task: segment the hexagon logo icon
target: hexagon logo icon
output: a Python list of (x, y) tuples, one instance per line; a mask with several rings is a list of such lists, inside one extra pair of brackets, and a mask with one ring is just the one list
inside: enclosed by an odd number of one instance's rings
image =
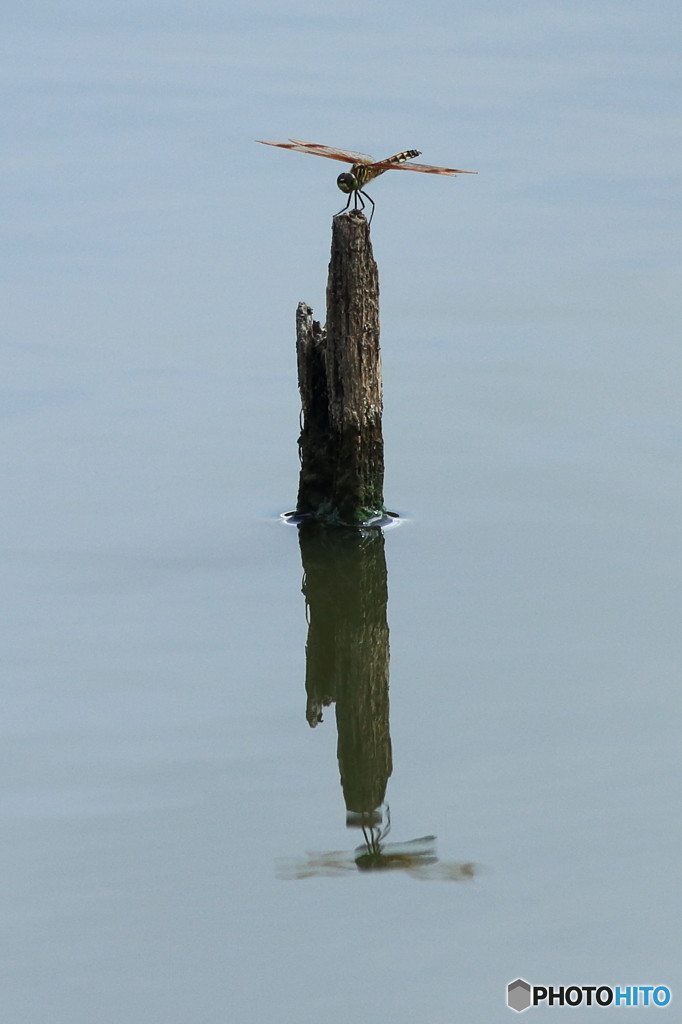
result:
[(507, 986), (507, 1005), (512, 1009), (520, 1013), (531, 1005), (531, 985), (522, 979), (518, 978)]

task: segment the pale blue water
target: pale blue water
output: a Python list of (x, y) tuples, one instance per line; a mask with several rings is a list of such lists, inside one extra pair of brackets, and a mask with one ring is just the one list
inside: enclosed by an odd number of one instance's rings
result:
[[(511, 1019), (504, 986), (519, 975), (534, 984), (667, 984), (680, 999), (679, 780), (681, 356), (679, 342), (679, 8), (671, 3), (381, 4), (199, 3), (28, 3), (4, 12), (4, 226), (2, 365), (3, 770), (4, 1024), (213, 1024), (217, 1021), (339, 1024), (370, 1016), (377, 1021), (484, 1024)], [(356, 847), (339, 784), (333, 709), (313, 732), (305, 722), (305, 615), (297, 531), (277, 520), (295, 501), (298, 465), (293, 311), (303, 299), (322, 317), (331, 216), (344, 202), (334, 183), (341, 165), (254, 145), (293, 136), (385, 156), (414, 145), (427, 161), (479, 170), (476, 179), (386, 174), (369, 190), (378, 205), (371, 231), (381, 277), (388, 505), (410, 520), (386, 535), (393, 773), (388, 783), (393, 842), (435, 833), (441, 859), (482, 865), (472, 883), (423, 882), (395, 872), (279, 880), (275, 860)]]

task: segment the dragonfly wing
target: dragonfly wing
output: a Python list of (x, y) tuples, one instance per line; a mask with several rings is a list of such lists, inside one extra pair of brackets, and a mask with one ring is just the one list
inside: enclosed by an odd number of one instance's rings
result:
[(477, 174), (478, 172), (419, 164), (410, 162), (400, 163), (379, 162), (373, 166), (382, 169), (394, 169), (453, 176), (462, 173), (473, 174)]
[(304, 151), (309, 152), (313, 152), (317, 155), (325, 156), (334, 159), (345, 160), (349, 162), (371, 164), (375, 162), (373, 157), (359, 152), (346, 150), (328, 146), (306, 142), (301, 140), (289, 139), (290, 142), (302, 147), (305, 147)]
[(324, 157), (337, 160), (351, 164), (360, 163), (369, 164), (373, 163), (373, 159), (369, 156), (351, 151), (337, 149), (319, 144), (308, 143), (298, 140), (291, 140), (286, 143), (269, 142), (264, 140), (256, 140), (257, 142), (277, 147)]

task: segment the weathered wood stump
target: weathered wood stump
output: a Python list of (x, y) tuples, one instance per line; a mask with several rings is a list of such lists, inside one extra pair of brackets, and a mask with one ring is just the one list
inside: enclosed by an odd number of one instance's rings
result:
[(384, 472), (381, 365), (379, 341), (379, 293), (377, 265), (374, 261), (367, 220), (361, 212), (354, 210), (334, 216), (327, 290), (327, 321), (324, 329), (314, 320), (310, 307), (300, 302), (297, 312), (297, 362), (303, 417), (299, 446), (301, 468), (296, 514), (332, 522), (357, 525), (384, 514), (383, 483)]

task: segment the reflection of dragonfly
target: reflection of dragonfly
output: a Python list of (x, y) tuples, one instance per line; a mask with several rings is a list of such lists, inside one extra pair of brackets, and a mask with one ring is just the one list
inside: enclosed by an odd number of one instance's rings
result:
[(403, 843), (383, 843), (384, 838), (390, 830), (390, 817), (384, 830), (374, 827), (362, 829), (365, 843), (352, 851), (338, 851), (307, 854), (307, 859), (279, 859), (277, 877), (284, 879), (300, 879), (315, 876), (339, 876), (351, 871), (404, 870), (414, 878), (457, 881), (472, 880), (478, 867), (472, 862), (441, 862), (435, 854), (435, 836), (425, 836)]
[(375, 204), (369, 195), (362, 190), (368, 182), (390, 169), (395, 169), (453, 176), (460, 173), (478, 173), (455, 169), (407, 162), (420, 155), (420, 151), (414, 150), (405, 151), (383, 160), (376, 161), (371, 157), (364, 154), (291, 139), (286, 143), (266, 142), (262, 139), (257, 141), (269, 145), (316, 155), (352, 164), (350, 172), (344, 172), (337, 177), (337, 184), (340, 190), (349, 196), (344, 210), (348, 208), (353, 197), (356, 210), (359, 201), (363, 210), (365, 205), (362, 197), (367, 198), (372, 205), (372, 218)]

